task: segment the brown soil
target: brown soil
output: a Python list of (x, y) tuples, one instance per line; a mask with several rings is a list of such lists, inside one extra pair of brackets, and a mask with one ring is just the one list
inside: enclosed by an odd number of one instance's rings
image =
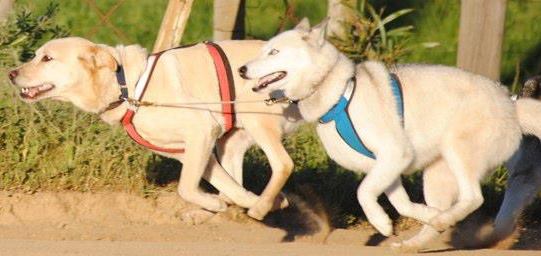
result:
[[(413, 227), (399, 233), (397, 237), (382, 240), (368, 225), (347, 229), (330, 229), (325, 218), (312, 213), (286, 212), (272, 214), (263, 224), (248, 218), (240, 208), (230, 207), (227, 212), (216, 214), (209, 213), (183, 201), (174, 193), (164, 193), (155, 198), (142, 198), (134, 195), (122, 193), (37, 193), (32, 195), (17, 193), (0, 192), (0, 255), (192, 255), (381, 255), (398, 254), (389, 249), (388, 244), (399, 239), (406, 239), (418, 230), (418, 225), (400, 225)], [(530, 250), (498, 250), (494, 249), (474, 250), (458, 250), (447, 244), (451, 239), (453, 232), (444, 233), (441, 239), (432, 243), (428, 254), (451, 255), (541, 255), (540, 244), (538, 228), (529, 228), (535, 230), (522, 237), (519, 243), (521, 248)]]

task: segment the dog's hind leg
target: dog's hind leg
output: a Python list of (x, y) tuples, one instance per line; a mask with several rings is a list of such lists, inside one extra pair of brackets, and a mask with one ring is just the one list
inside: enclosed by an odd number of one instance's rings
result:
[(484, 156), (484, 151), (476, 149), (485, 147), (487, 145), (476, 145), (472, 139), (467, 137), (461, 136), (464, 133), (456, 133), (446, 140), (442, 146), (442, 150), (443, 156), (456, 180), (459, 194), (456, 204), (432, 219), (429, 224), (439, 231), (443, 231), (452, 226), (457, 222), (463, 219), (476, 209), (481, 206), (484, 200), (481, 189), (480, 180), (484, 177), (484, 173), (489, 169), (486, 156)]
[(495, 220), (493, 233), (487, 239), (486, 243), (495, 243), (507, 237), (513, 233), (517, 221), (524, 208), (534, 200), (538, 192), (541, 188), (541, 156), (541, 142), (537, 137), (531, 136), (524, 136), (520, 148), (506, 164), (506, 166), (509, 171), (509, 176), (503, 202)]
[(281, 128), (273, 123), (266, 123), (258, 122), (254, 125), (253, 123), (245, 124), (245, 128), (249, 131), (251, 135), (266, 155), (272, 169), (272, 174), (270, 180), (262, 193), (258, 202), (248, 210), (248, 215), (253, 218), (260, 220), (262, 220), (268, 212), (275, 208), (283, 208), (287, 207), (288, 203), (286, 199), (278, 196), (280, 192), (293, 170), (293, 162), (282, 144), (281, 138), (282, 136)]
[[(494, 231), (488, 239), (490, 243), (495, 243), (507, 237), (513, 233), (516, 224), (524, 208), (534, 200), (541, 187), (541, 173), (536, 174), (526, 172), (524, 173), (514, 174), (510, 176), (507, 183), (507, 187), (502, 204), (494, 223)], [(534, 168), (529, 170), (539, 171)]]
[[(454, 178), (445, 161), (440, 159), (432, 164), (423, 171), (423, 186), (424, 198), (427, 205), (442, 211), (449, 209), (457, 197), (457, 186)], [(407, 240), (397, 243), (393, 243), (391, 246), (403, 252), (415, 252), (423, 248), (423, 246), (435, 238), (440, 234), (436, 229), (429, 225), (425, 224), (419, 233)]]

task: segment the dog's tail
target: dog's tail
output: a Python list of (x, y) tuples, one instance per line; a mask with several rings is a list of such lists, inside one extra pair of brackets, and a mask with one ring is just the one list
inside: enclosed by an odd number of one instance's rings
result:
[(516, 109), (519, 123), (522, 129), (523, 133), (533, 135), (541, 139), (541, 101), (538, 99), (541, 99), (541, 76), (537, 76), (528, 80), (525, 84), (521, 92), (521, 97), (516, 103)]

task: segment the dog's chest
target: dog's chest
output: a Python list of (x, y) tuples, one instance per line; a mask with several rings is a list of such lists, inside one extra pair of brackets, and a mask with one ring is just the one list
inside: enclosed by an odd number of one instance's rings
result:
[(316, 128), (317, 132), (328, 155), (341, 166), (347, 169), (360, 173), (366, 173), (373, 167), (375, 160), (359, 153), (345, 143), (337, 131), (334, 122), (323, 124), (318, 124)]

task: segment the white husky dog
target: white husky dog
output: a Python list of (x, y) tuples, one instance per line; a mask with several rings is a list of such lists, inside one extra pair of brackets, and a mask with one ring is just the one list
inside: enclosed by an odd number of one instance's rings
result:
[[(295, 29), (282, 33), (269, 41), (262, 49), (261, 55), (238, 70), (245, 79), (258, 79), (252, 90), (263, 93), (280, 92), (291, 101), (296, 102), (304, 119), (312, 122), (319, 121), (317, 132), (330, 157), (344, 167), (357, 172), (367, 172), (357, 191), (358, 200), (370, 223), (386, 237), (393, 233), (392, 221), (377, 202), (378, 195), (385, 193), (392, 204), (401, 215), (414, 218), (425, 224), (420, 233), (411, 239), (393, 245), (408, 250), (417, 250), (442, 231), (463, 219), (483, 203), (480, 182), (494, 168), (510, 157), (518, 147), (523, 133), (541, 134), (541, 102), (530, 99), (520, 99), (514, 105), (504, 87), (486, 78), (453, 67), (422, 65), (399, 65), (388, 69), (383, 63), (370, 61), (356, 65), (325, 39), (325, 22), (313, 28), (305, 18)], [(373, 158), (361, 154), (346, 143), (338, 129), (337, 122), (322, 122), (321, 118), (343, 100), (347, 102), (345, 109), (359, 141), (373, 153)], [(409, 173), (424, 168), (424, 196), (428, 206), (412, 203), (402, 185), (400, 175)], [(402, 88), (399, 102), (392, 86), (398, 83)], [(396, 112), (403, 106), (403, 116)]]

